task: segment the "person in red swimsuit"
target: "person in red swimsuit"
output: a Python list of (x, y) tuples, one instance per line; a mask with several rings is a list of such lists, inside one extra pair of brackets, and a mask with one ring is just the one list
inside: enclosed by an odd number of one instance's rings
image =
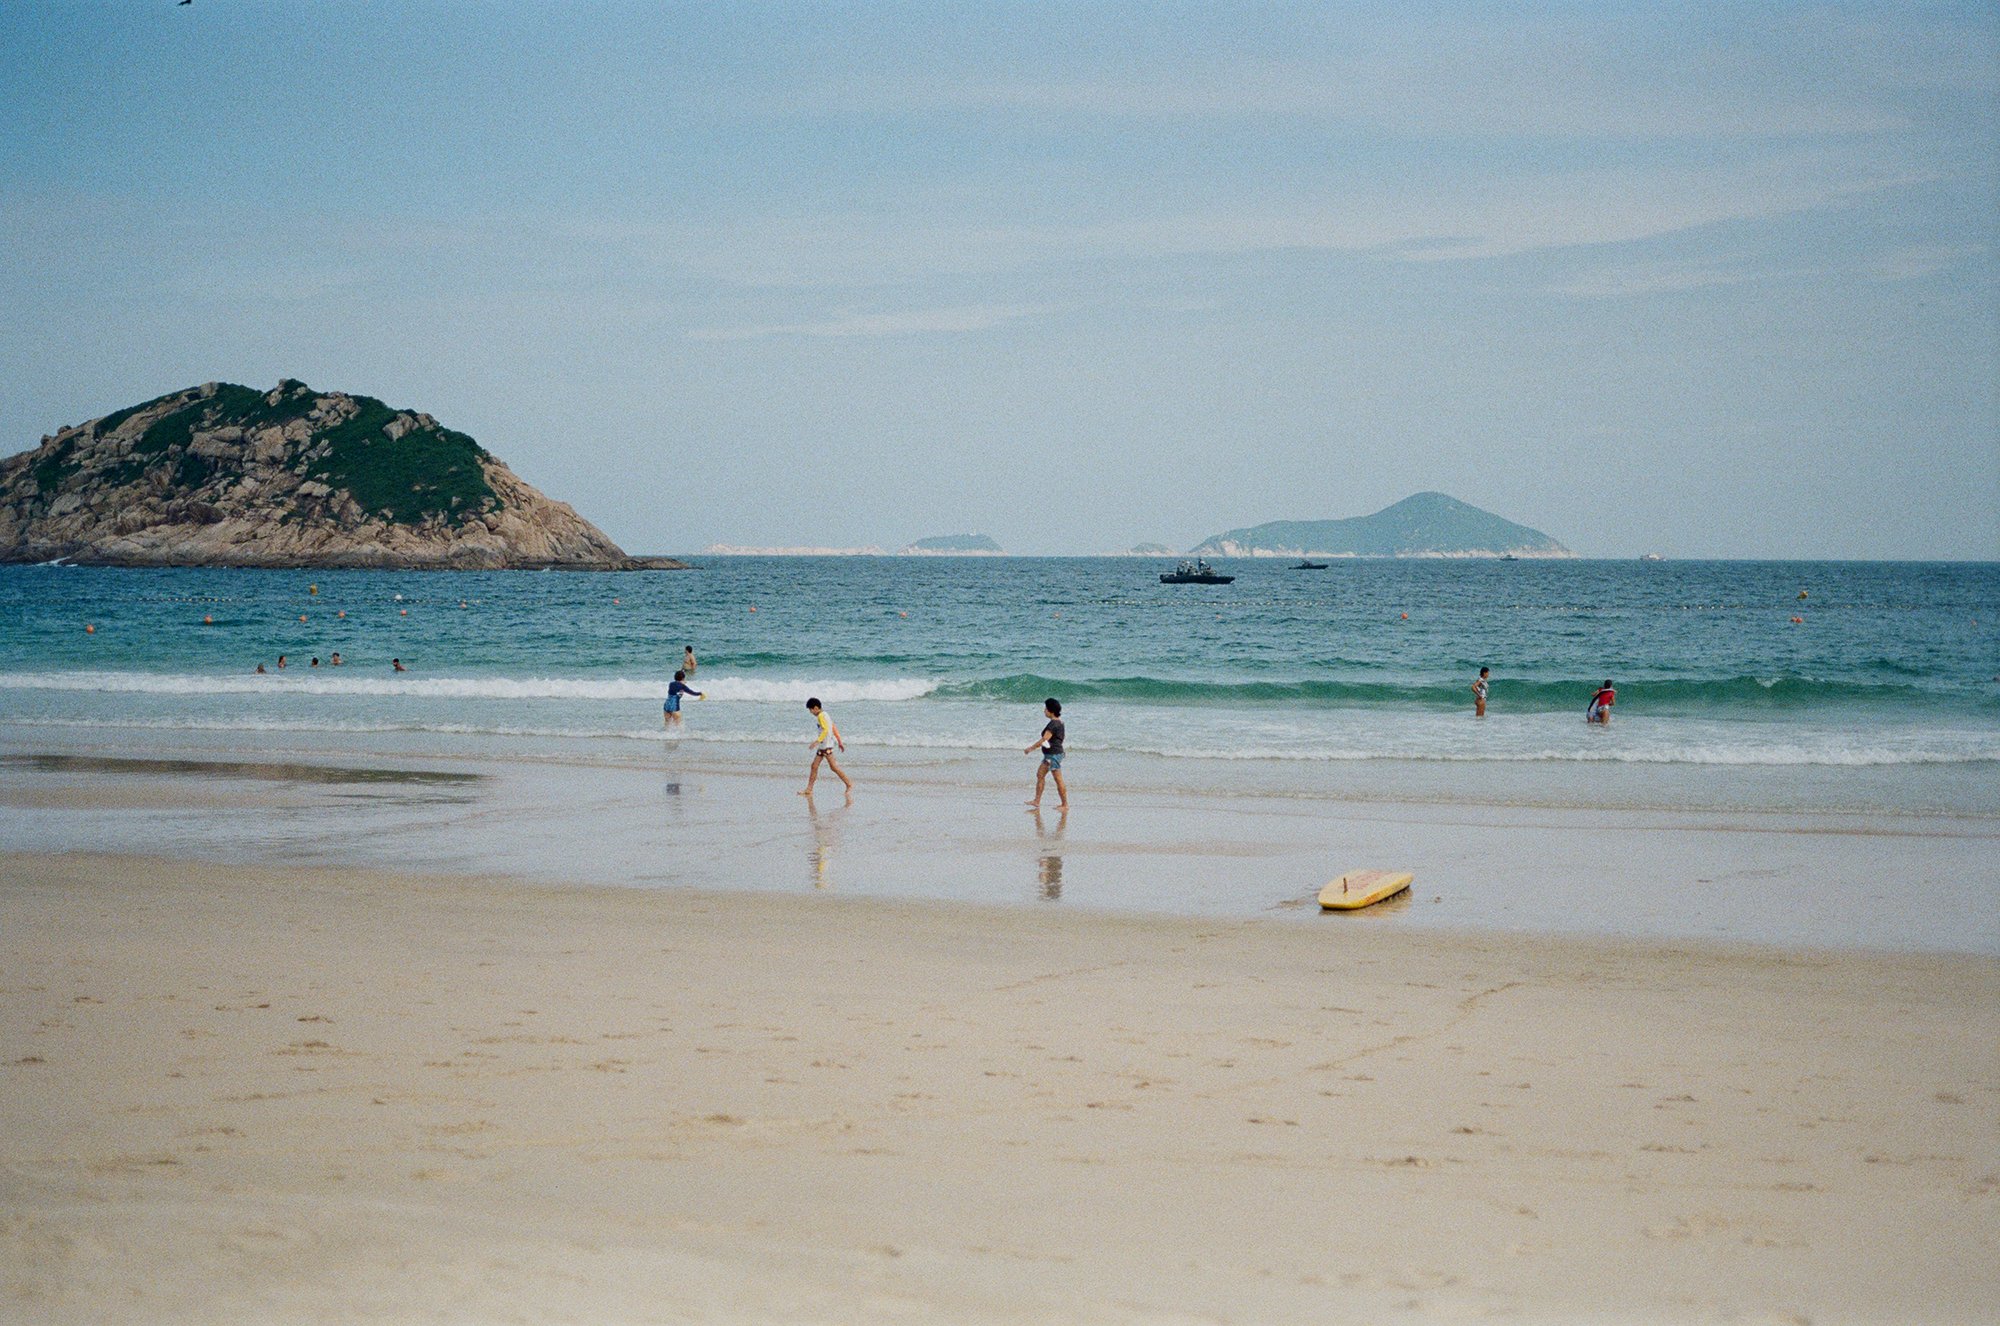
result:
[(1606, 679), (1599, 691), (1595, 694), (1586, 711), (1586, 722), (1608, 725), (1612, 707), (1615, 702), (1615, 692), (1611, 679)]

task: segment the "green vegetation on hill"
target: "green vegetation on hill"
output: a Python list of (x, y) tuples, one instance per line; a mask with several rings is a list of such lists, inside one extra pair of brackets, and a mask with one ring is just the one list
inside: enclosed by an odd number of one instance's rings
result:
[[(454, 525), (502, 505), (483, 472), (487, 453), (468, 435), (432, 424), (415, 424), (394, 439), (386, 431), (399, 412), (374, 398), (356, 396), (357, 415), (336, 425), (316, 428), (306, 440), (288, 445), (288, 455), (312, 457), (299, 472), (349, 494), (364, 511), (404, 525), (436, 516)], [(304, 384), (287, 378), (273, 394), (229, 382), (217, 385), (211, 395), (180, 391), (105, 416), (93, 430), (101, 438), (138, 413), (176, 400), (181, 402), (150, 423), (131, 446), (129, 456), (103, 469), (103, 479), (114, 485), (130, 483), (153, 469), (164, 469), (177, 489), (192, 490), (210, 481), (223, 467), (189, 449), (195, 434), (233, 426), (249, 433), (307, 418), (320, 397)], [(39, 494), (50, 498), (77, 468), (74, 438), (65, 440), (32, 467)]]
[(312, 477), (338, 489), (345, 489), (364, 510), (384, 515), (399, 523), (414, 523), (434, 514), (454, 524), (498, 506), (498, 498), (488, 483), (481, 463), (487, 454), (469, 435), (434, 425), (419, 425), (393, 440), (384, 430), (397, 413), (375, 398), (354, 397), (361, 411), (353, 418), (315, 436), (314, 445), (325, 444), (326, 452), (310, 471)]

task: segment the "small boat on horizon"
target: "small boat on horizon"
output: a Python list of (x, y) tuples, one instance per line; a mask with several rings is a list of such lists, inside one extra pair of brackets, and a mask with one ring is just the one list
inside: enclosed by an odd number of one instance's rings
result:
[(1198, 559), (1192, 562), (1185, 560), (1181, 561), (1174, 572), (1161, 574), (1159, 578), (1162, 584), (1231, 584), (1235, 577), (1216, 573), (1205, 560)]
[(1328, 569), (1330, 563), (1324, 562), (1317, 562), (1307, 559), (1303, 559), (1288, 569), (1295, 570), (1315, 570)]
[(1665, 560), (1662, 554), (1649, 552), (1641, 556), (1639, 560), (1643, 562), (1660, 562)]

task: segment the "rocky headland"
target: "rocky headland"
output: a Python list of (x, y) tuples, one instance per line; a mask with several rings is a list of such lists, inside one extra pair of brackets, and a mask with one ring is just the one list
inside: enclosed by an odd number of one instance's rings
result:
[(631, 557), (567, 504), (547, 498), (465, 434), (444, 427), (426, 413), (391, 408), (375, 398), (315, 390), (289, 378), (268, 391), (219, 382), (181, 390), (45, 436), (39, 448), (0, 461), (0, 562), (66, 561), (92, 565), (612, 570), (679, 567), (671, 559)]

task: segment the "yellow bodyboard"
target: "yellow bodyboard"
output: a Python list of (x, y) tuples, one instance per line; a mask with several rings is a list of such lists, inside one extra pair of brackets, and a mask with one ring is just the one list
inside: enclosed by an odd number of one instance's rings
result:
[(1408, 889), (1414, 880), (1411, 873), (1380, 870), (1360, 870), (1347, 873), (1329, 882), (1319, 893), (1319, 903), (1323, 910), (1351, 910), (1365, 907), (1384, 900)]

